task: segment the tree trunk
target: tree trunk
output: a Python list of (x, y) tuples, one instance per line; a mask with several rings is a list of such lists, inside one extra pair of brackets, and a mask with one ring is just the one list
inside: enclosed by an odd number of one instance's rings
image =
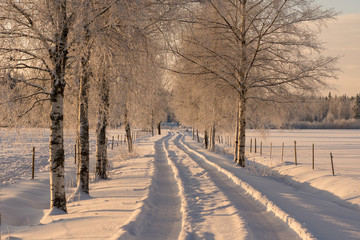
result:
[(215, 127), (215, 123), (211, 128), (210, 143), (210, 147), (209, 149), (214, 152), (215, 150), (215, 143), (216, 145), (215, 141), (216, 133)]
[(192, 139), (195, 140), (195, 130), (193, 126), (192, 131)]
[(157, 126), (158, 131), (158, 135), (161, 135), (161, 121), (160, 121)]
[(239, 140), (238, 142), (239, 134), (239, 107), (237, 108), (236, 121), (235, 137), (234, 152), (234, 162), (237, 163), (238, 161), (238, 144)]
[(61, 86), (56, 86), (55, 84), (54, 88), (55, 92), (51, 96), (51, 110), (50, 117), (51, 121), (50, 136), (50, 187), (51, 203), (50, 208), (57, 208), (67, 213), (66, 203), (65, 180), (65, 176), (64, 165), (65, 161), (63, 139), (63, 93), (65, 85)]
[(204, 148), (207, 149), (208, 149), (208, 133), (206, 129), (204, 132)]
[(79, 100), (80, 104), (79, 115), (79, 119), (80, 127), (79, 125), (80, 148), (79, 166), (80, 168), (78, 174), (79, 174), (78, 181), (78, 187), (80, 187), (81, 191), (86, 192), (84, 193), (89, 193), (89, 133), (88, 110), (88, 77), (83, 77), (80, 81), (80, 89)]
[(238, 164), (242, 167), (245, 167), (245, 145), (246, 117), (246, 100), (245, 96), (247, 91), (244, 85), (245, 81), (245, 76), (247, 64), (247, 45), (246, 38), (247, 40), (246, 33), (247, 35), (246, 28), (246, 6), (247, 2), (243, 0), (240, 4), (241, 18), (240, 35), (241, 33), (240, 52), (240, 70), (238, 73), (238, 81), (240, 84), (240, 90), (238, 94), (239, 99), (238, 100), (238, 119), (237, 119), (239, 126), (238, 130), (237, 157)]
[(98, 117), (97, 129), (96, 130), (97, 135), (96, 156), (96, 179), (107, 179), (107, 145), (106, 136), (107, 120), (109, 104), (109, 87), (106, 79), (101, 79), (101, 85), (100, 89), (99, 96), (102, 102), (99, 104)]
[(200, 142), (199, 133), (197, 129), (196, 132), (196, 138), (197, 142), (201, 143)]
[(125, 127), (126, 137), (128, 145), (128, 152), (131, 153), (133, 149), (132, 141), (131, 130), (130, 124), (128, 120), (127, 110), (125, 110), (124, 123)]
[(245, 167), (245, 141), (246, 121), (245, 115), (246, 111), (246, 102), (245, 97), (240, 96), (239, 98), (238, 113), (238, 122), (239, 126), (238, 137), (238, 146), (237, 157), (238, 163), (241, 167)]
[(213, 130), (211, 125), (210, 130), (210, 132), (208, 138), (208, 149), (211, 150), (212, 148), (212, 132)]
[(125, 125), (126, 136), (128, 145), (128, 152), (131, 153), (133, 149), (133, 146), (131, 132), (130, 123), (127, 122)]
[(96, 156), (96, 179), (107, 179), (107, 162), (106, 133), (106, 120), (104, 115), (98, 117), (98, 122), (96, 131), (97, 135)]
[(153, 137), (154, 135), (154, 113), (152, 109), (151, 116), (151, 131)]
[[(89, 131), (88, 108), (88, 103), (90, 72), (89, 59), (90, 61), (90, 48), (89, 44), (90, 38), (90, 32), (87, 18), (85, 16), (84, 23), (85, 25), (83, 30), (84, 32), (84, 45), (85, 49), (82, 57), (81, 58), (81, 70), (82, 70), (80, 79), (79, 100), (79, 119), (80, 153), (80, 157), (79, 159), (80, 165), (78, 181), (78, 190), (88, 194), (89, 192)], [(86, 1), (84, 6), (89, 7), (88, 1)], [(84, 9), (85, 12), (89, 9)]]
[(50, 97), (51, 99), (51, 107), (50, 118), (51, 122), (50, 131), (50, 208), (57, 208), (67, 213), (66, 202), (65, 179), (64, 165), (65, 161), (63, 138), (63, 103), (64, 91), (66, 84), (64, 77), (65, 75), (67, 56), (68, 51), (67, 46), (69, 27), (67, 21), (66, 4), (60, 1), (55, 1), (54, 3), (57, 15), (53, 17), (56, 22), (56, 30), (54, 46), (54, 51), (48, 51), (54, 67), (51, 72), (52, 88)]

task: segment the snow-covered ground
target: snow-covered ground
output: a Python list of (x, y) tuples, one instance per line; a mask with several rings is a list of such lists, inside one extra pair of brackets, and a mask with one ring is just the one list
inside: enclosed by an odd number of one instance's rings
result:
[[(233, 164), (231, 155), (211, 153), (191, 139), (189, 132), (172, 130), (155, 137), (146, 136), (138, 139), (135, 154), (127, 156), (125, 146), (121, 145), (109, 151), (110, 163), (110, 179), (106, 181), (91, 182), (91, 199), (68, 203), (68, 215), (45, 216), (49, 205), (49, 184), (47, 166), (48, 150), (46, 130), (39, 131), (28, 130), (26, 137), (19, 138), (8, 132), (1, 135), (1, 167), (0, 206), (2, 217), (1, 227), (2, 237), (6, 239), (170, 239), (348, 239), (360, 239), (360, 195), (359, 146), (360, 130), (273, 131), (264, 139), (255, 132), (249, 131), (248, 139), (257, 137), (258, 147), (263, 142), (263, 155), (248, 152), (248, 167), (243, 169)], [(66, 163), (68, 194), (73, 190), (74, 173), (73, 141), (66, 145), (67, 158)], [(42, 139), (37, 147), (40, 156), (35, 180), (30, 180), (29, 164), (32, 146), (37, 143), (35, 139)], [(298, 167), (293, 164), (293, 140), (297, 140)], [(315, 170), (311, 169), (311, 143), (315, 143)], [(335, 172), (336, 176), (332, 176), (329, 155), (330, 151), (334, 154)], [(281, 142), (285, 143), (284, 162), (281, 162)], [(269, 159), (270, 141), (273, 145), (272, 158)], [(115, 131), (111, 135), (120, 134)]]
[[(35, 146), (35, 175), (41, 172), (48, 172), (49, 156), (49, 138), (50, 134), (49, 129), (4, 129), (0, 129), (0, 185), (5, 185), (20, 182), (18, 181), (29, 180), (31, 177), (31, 171), (33, 148)], [(64, 136), (64, 145), (67, 171), (66, 178), (67, 184), (71, 186), (75, 184), (74, 176), (72, 173), (74, 170), (74, 161), (75, 147), (74, 147), (77, 137), (75, 131), (65, 131)], [(107, 133), (110, 137), (109, 142), (109, 148), (111, 148), (112, 136), (116, 147), (117, 143), (118, 134), (120, 141), (124, 139), (124, 133), (120, 130), (111, 130)], [(95, 134), (93, 131), (90, 135), (90, 151), (92, 154), (94, 160), (96, 145)], [(90, 167), (94, 172), (94, 161), (90, 161)], [(112, 157), (113, 151), (108, 151), (109, 157)]]
[[(252, 167), (256, 162), (257, 174), (270, 175), (275, 175), (290, 184), (295, 185), (299, 182), (307, 184), (311, 188), (315, 188), (325, 190), (333, 194), (333, 199), (339, 198), (360, 209), (360, 177), (360, 130), (271, 130), (266, 137), (254, 131), (249, 131), (247, 136), (248, 144), (253, 138), (253, 144), (252, 155), (247, 148), (248, 158)], [(333, 156), (333, 160), (335, 176), (332, 175), (330, 152)], [(299, 166), (295, 166), (294, 140), (296, 142), (297, 162)], [(312, 170), (312, 144), (314, 144), (314, 170)], [(281, 162), (282, 143), (284, 143), (284, 153), (283, 162)], [(254, 153), (254, 143), (256, 137), (257, 139), (257, 154)], [(263, 146), (262, 157), (260, 155), (260, 146), (261, 141)], [(272, 143), (272, 155), (270, 160), (270, 147)]]

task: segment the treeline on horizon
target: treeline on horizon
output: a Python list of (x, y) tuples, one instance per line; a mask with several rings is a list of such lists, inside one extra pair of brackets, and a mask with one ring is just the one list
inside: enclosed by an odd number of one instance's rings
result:
[[(264, 128), (301, 129), (360, 129), (360, 94), (349, 97), (345, 95), (338, 97), (337, 95), (333, 96), (330, 92), (327, 97), (314, 97), (295, 102), (284, 104), (280, 107), (283, 109), (282, 120), (280, 124), (275, 122), (270, 121), (264, 124)], [(255, 128), (250, 124), (249, 128)]]

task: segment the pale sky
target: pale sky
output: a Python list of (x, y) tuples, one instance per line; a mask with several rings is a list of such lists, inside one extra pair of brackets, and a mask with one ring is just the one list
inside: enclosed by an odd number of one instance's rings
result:
[(340, 60), (339, 65), (342, 71), (338, 75), (338, 80), (330, 81), (337, 90), (338, 91), (332, 91), (333, 95), (337, 94), (339, 96), (345, 94), (349, 96), (355, 96), (356, 94), (360, 94), (360, 0), (316, 0), (317, 3), (326, 7), (327, 8), (333, 8), (340, 13), (338, 16), (336, 21), (328, 23), (326, 28), (322, 29), (321, 40), (327, 44), (325, 46), (328, 50), (329, 55), (336, 56), (343, 56)]

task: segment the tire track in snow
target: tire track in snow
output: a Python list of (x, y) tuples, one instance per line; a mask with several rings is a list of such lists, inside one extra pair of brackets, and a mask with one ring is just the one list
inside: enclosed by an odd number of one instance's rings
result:
[[(167, 157), (168, 162), (172, 169), (178, 186), (179, 191), (179, 195), (181, 202), (182, 225), (182, 226), (178, 239), (182, 240), (183, 239), (189, 239), (192, 232), (193, 232), (189, 214), (189, 205), (187, 199), (185, 198), (185, 194), (184, 183), (181, 178), (179, 172), (179, 170), (172, 159), (169, 157), (168, 146), (169, 139), (166, 139), (168, 140), (163, 142), (163, 148)], [(172, 132), (171, 136), (173, 137), (174, 135)]]
[(179, 197), (179, 192), (177, 182), (174, 176), (174, 172), (168, 162), (167, 156), (162, 143), (173, 135), (169, 134), (155, 142), (154, 173), (148, 196), (144, 201), (142, 207), (135, 212), (131, 220), (127, 225), (123, 226), (124, 232), (114, 239), (140, 239), (144, 240), (149, 239), (155, 239), (159, 240), (166, 239), (177, 239), (181, 230), (181, 210), (180, 212), (181, 203)]
[(180, 239), (247, 239), (247, 231), (244, 224), (244, 220), (238, 215), (238, 211), (218, 187), (213, 183), (204, 169), (200, 167), (185, 153), (173, 144), (180, 137), (178, 136), (166, 145), (169, 153), (169, 157), (177, 170), (180, 181), (183, 187), (182, 195), (184, 204), (183, 223), (183, 228), (186, 229)]
[(328, 192), (318, 189), (312, 187), (306, 183), (298, 183), (293, 185), (281, 178), (273, 177), (260, 177), (256, 176), (244, 169), (237, 169), (232, 162), (231, 157), (220, 154), (213, 153), (202, 148), (194, 141), (187, 141), (192, 137), (184, 134), (183, 141), (188, 148), (202, 159), (226, 175), (235, 183), (244, 189), (249, 194), (263, 205), (268, 211), (273, 213), (281, 219), (303, 239), (309, 240), (320, 239), (334, 240), (345, 239), (353, 239), (360, 240), (360, 216), (358, 211), (343, 205), (337, 200), (332, 198)]
[(267, 210), (263, 205), (258, 202), (242, 188), (233, 181), (225, 174), (218, 171), (218, 168), (207, 163), (203, 158), (198, 156), (194, 151), (190, 149), (180, 141), (181, 136), (180, 133), (174, 141), (176, 147), (187, 155), (203, 169), (207, 172), (211, 180), (217, 187), (231, 202), (237, 210), (239, 215), (245, 219), (247, 228), (249, 232), (248, 239), (299, 239), (299, 236), (283, 222), (272, 213), (267, 211)]

